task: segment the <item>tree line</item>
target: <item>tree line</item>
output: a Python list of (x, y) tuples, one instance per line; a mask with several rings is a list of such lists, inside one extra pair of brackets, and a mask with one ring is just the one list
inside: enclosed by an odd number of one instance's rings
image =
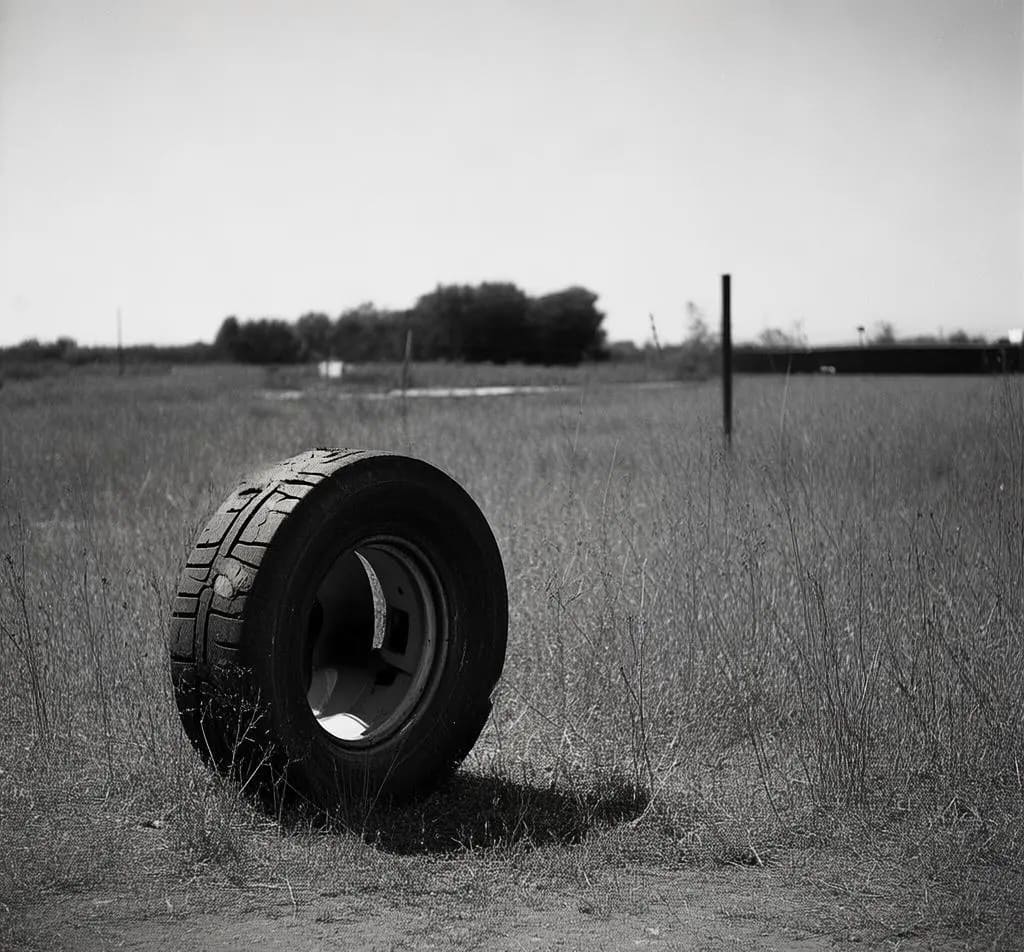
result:
[(402, 360), (409, 339), (415, 360), (446, 360), (471, 362), (569, 364), (607, 357), (605, 334), (601, 326), (604, 315), (596, 306), (598, 294), (579, 286), (532, 298), (514, 284), (492, 282), (475, 285), (441, 285), (419, 298), (410, 310), (383, 310), (369, 303), (344, 311), (335, 319), (322, 312), (308, 312), (292, 322), (269, 318), (242, 321), (233, 316), (224, 319), (213, 346), (222, 357), (240, 362), (273, 364), (332, 359), (352, 361)]
[[(631, 341), (607, 342), (602, 325), (604, 316), (596, 307), (597, 295), (580, 286), (533, 298), (513, 284), (492, 282), (478, 285), (440, 285), (407, 310), (384, 310), (367, 303), (347, 310), (334, 319), (322, 312), (310, 312), (293, 321), (277, 319), (240, 320), (232, 316), (223, 321), (213, 344), (202, 342), (177, 345), (83, 346), (66, 336), (49, 343), (32, 338), (0, 349), (0, 371), (7, 377), (39, 375), (40, 369), (97, 364), (196, 363), (225, 360), (269, 364), (335, 359), (357, 362), (402, 360), (410, 331), (413, 360), (571, 364), (590, 359), (674, 363), (681, 377), (703, 377), (718, 372), (721, 345), (708, 317), (693, 301), (686, 304), (687, 324), (685, 337), (679, 344), (661, 345), (652, 316), (652, 338), (640, 346)], [(858, 327), (859, 345), (867, 350), (981, 348), (986, 338), (960, 330), (938, 335), (898, 336), (892, 322), (880, 322), (872, 328)], [(737, 351), (781, 354), (812, 353), (800, 321), (787, 328), (763, 328), (755, 342), (736, 344)], [(1021, 349), (1004, 337), (994, 342), (994, 348)]]

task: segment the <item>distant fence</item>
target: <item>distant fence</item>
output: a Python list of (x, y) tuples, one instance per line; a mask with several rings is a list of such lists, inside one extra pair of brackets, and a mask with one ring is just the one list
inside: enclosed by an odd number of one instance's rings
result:
[(735, 347), (733, 354), (733, 371), (739, 373), (787, 373), (888, 374), (980, 374), (1024, 372), (1024, 346), (1007, 344), (1002, 345), (930, 346), (880, 346), (821, 348), (793, 350)]

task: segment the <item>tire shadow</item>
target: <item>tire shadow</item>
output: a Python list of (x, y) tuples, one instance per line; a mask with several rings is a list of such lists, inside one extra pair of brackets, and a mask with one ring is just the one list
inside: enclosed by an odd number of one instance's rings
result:
[(405, 806), (370, 809), (358, 829), (365, 841), (387, 852), (402, 855), (429, 855), (512, 847), (520, 843), (535, 847), (551, 844), (578, 844), (592, 829), (611, 827), (641, 815), (647, 801), (626, 783), (610, 783), (595, 791), (580, 791), (538, 786), (497, 777), (458, 772), (442, 787), (424, 799)]

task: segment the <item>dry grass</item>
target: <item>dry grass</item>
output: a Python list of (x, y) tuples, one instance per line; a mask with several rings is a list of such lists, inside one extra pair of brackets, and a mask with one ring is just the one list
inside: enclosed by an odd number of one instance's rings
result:
[[(411, 362), (406, 379), (406, 386), (411, 388), (501, 386), (585, 387), (620, 383), (661, 382), (679, 379), (681, 370), (678, 358), (650, 354), (636, 360), (587, 363), (576, 365), (553, 366), (511, 363), (502, 365), (449, 362)], [(345, 363), (341, 379), (318, 381), (316, 364), (249, 369), (250, 373), (262, 376), (268, 387), (282, 389), (320, 384), (325, 389), (343, 392), (400, 389), (403, 381), (403, 367), (401, 362)]]
[[(492, 894), (529, 896), (537, 881), (588, 884), (598, 906), (625, 902), (612, 874), (624, 864), (671, 868), (732, 863), (769, 869), (816, 886), (805, 913), (821, 929), (854, 928), (880, 939), (945, 930), (972, 941), (1011, 944), (1022, 937), (1024, 898), (1024, 387), (1010, 379), (743, 379), (737, 387), (738, 425), (733, 453), (724, 455), (716, 429), (719, 393), (711, 383), (657, 391), (600, 387), (533, 397), (411, 403), (337, 399), (327, 390), (285, 404), (264, 399), (260, 375), (239, 371), (218, 379), (198, 372), (126, 380), (75, 377), (8, 384), (0, 393), (0, 664), (7, 677), (0, 705), (0, 910), (12, 930), (30, 896), (114, 883), (142, 890), (189, 882), (317, 900), (339, 863), (351, 870), (345, 894), (377, 889), (411, 897), (472, 874), (476, 909)], [(447, 469), (471, 491), (495, 528), (510, 582), (510, 650), (494, 716), (463, 771), (448, 788), (405, 812), (342, 817), (328, 830), (303, 817), (267, 818), (206, 772), (183, 740), (170, 694), (162, 641), (178, 566), (201, 522), (243, 472), (315, 444), (384, 447), (413, 452)]]

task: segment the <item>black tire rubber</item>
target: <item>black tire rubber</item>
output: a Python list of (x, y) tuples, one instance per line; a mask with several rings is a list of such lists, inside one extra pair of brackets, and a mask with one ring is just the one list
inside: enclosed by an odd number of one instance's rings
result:
[[(170, 640), (172, 682), (184, 729), (199, 752), (218, 769), (275, 796), (291, 792), (328, 811), (349, 801), (408, 799), (429, 792), (455, 768), (475, 743), (490, 713), (490, 697), (502, 670), (507, 638), (507, 590), (500, 553), (487, 522), (470, 496), (452, 478), (421, 460), (386, 453), (339, 449), (318, 449), (295, 456), (243, 481), (211, 518), (188, 557), (173, 607)], [(314, 643), (321, 645), (322, 597), (335, 596), (324, 576), (355, 554), (367, 565), (360, 550), (407, 559), (423, 589), (417, 605), (431, 600), (433, 625), (418, 652), (420, 695), (408, 688), (410, 709), (391, 727), (367, 728), (366, 739), (341, 739), (320, 725), (310, 699)], [(360, 677), (387, 678), (365, 660), (385, 647), (360, 635)], [(329, 643), (335, 652), (347, 651), (348, 630)], [(388, 606), (388, 619), (402, 616)]]

